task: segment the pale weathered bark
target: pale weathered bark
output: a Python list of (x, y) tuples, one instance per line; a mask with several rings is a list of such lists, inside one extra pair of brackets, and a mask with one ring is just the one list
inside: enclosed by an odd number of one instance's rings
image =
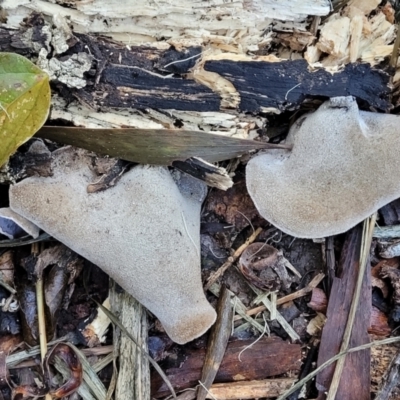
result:
[[(115, 390), (115, 399), (122, 400), (129, 400), (133, 399), (142, 400), (150, 400), (150, 373), (148, 360), (133, 341), (117, 327), (114, 328), (114, 347), (116, 355), (118, 355), (117, 368), (118, 372)], [(119, 319), (122, 324), (132, 336), (136, 339), (137, 343), (141, 343), (143, 350), (147, 351), (147, 316), (145, 308), (131, 296), (124, 291), (113, 282), (110, 291), (110, 296), (111, 310)]]

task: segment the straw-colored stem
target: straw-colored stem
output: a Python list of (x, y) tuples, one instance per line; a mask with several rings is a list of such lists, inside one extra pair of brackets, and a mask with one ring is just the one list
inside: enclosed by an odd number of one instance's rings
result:
[[(41, 275), (37, 277), (36, 286), (36, 299), (37, 303), (38, 323), (39, 337), (39, 341), (41, 356), (41, 360), (43, 361), (46, 355), (47, 351), (47, 347), (46, 326), (45, 322), (44, 299), (43, 295), (44, 289), (43, 282), (43, 278)], [(39, 253), (39, 243), (33, 243), (32, 246), (32, 253), (37, 256)], [(46, 394), (45, 397), (46, 400), (52, 400), (51, 394)]]

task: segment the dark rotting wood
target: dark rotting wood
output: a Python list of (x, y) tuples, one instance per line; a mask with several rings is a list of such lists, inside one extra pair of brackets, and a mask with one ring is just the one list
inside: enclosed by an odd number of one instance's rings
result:
[[(276, 337), (262, 339), (255, 343), (255, 339), (235, 341), (228, 344), (224, 357), (215, 379), (215, 383), (222, 382), (232, 382), (238, 379), (247, 380), (257, 380), (279, 375), (291, 371), (291, 373), (299, 371), (302, 360), (300, 344), (291, 344)], [(205, 349), (187, 351), (184, 355), (185, 360), (179, 367), (166, 369), (165, 372), (176, 391), (194, 387), (198, 385), (205, 358)], [(160, 398), (169, 394), (167, 387), (158, 375), (153, 372), (151, 382), (151, 395), (155, 398)], [(240, 361), (238, 357), (241, 352)]]
[[(349, 232), (343, 248), (336, 277), (334, 278), (329, 300), (327, 314), (327, 321), (323, 329), (318, 359), (318, 366), (337, 354), (340, 348), (353, 297), (359, 269), (359, 261), (362, 231), (360, 224)], [(357, 393), (357, 400), (370, 400), (370, 350), (368, 349), (347, 355), (336, 398), (343, 400), (354, 400), (354, 394)], [(370, 324), (371, 308), (371, 287), (370, 268), (367, 267), (367, 272), (364, 277), (361, 295), (349, 344), (349, 349), (369, 342), (368, 328)], [(316, 381), (317, 388), (320, 392), (319, 400), (325, 397), (324, 393), (329, 389), (336, 365), (334, 363), (318, 373)]]
[(216, 61), (206, 61), (204, 70), (217, 73), (231, 82), (240, 94), (241, 100), (239, 107), (240, 111), (253, 112), (260, 112), (262, 107), (271, 107), (283, 110), (288, 106), (299, 105), (308, 97), (315, 96), (331, 97), (342, 96), (353, 96), (368, 103), (372, 106), (382, 110), (387, 110), (391, 108), (389, 100), (389, 74), (373, 68), (367, 64), (349, 64), (341, 71), (333, 74), (323, 69), (312, 71), (306, 60), (300, 60), (273, 62), (220, 60)]

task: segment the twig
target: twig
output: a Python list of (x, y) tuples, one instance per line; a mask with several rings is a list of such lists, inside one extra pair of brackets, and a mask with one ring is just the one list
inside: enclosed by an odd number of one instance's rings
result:
[(10, 293), (15, 295), (17, 293), (16, 289), (15, 289), (12, 287), (7, 283), (0, 277), (0, 286), (4, 287), (4, 288), (10, 292)]
[[(376, 219), (376, 213), (364, 221), (360, 256), (359, 271), (355, 290), (343, 338), (340, 352), (345, 352), (348, 348), (356, 314), (359, 304), (360, 295), (371, 245), (373, 231)], [(327, 400), (334, 400), (338, 389), (345, 361), (345, 356), (338, 360), (327, 397)]]
[(238, 248), (231, 257), (229, 257), (227, 261), (216, 271), (212, 274), (210, 276), (205, 286), (205, 290), (209, 290), (210, 288), (225, 272), (240, 256), (247, 247), (255, 240), (262, 230), (262, 228), (257, 228), (257, 230), (247, 239), (245, 243)]
[[(307, 286), (289, 295), (282, 297), (276, 301), (276, 305), (278, 306), (293, 300), (304, 296), (311, 292), (322, 280), (326, 276), (322, 273), (319, 273), (313, 278)], [(246, 312), (248, 316), (254, 315), (266, 310), (266, 306), (258, 306)], [(238, 316), (234, 318), (237, 320), (242, 317)]]

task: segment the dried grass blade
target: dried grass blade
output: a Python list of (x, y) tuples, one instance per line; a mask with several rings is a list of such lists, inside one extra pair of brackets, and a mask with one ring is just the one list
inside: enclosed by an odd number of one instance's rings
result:
[(77, 347), (70, 343), (67, 344), (75, 351), (79, 358), (81, 362), (83, 371), (83, 379), (94, 395), (97, 400), (106, 400), (106, 389), (104, 385), (101, 381), (97, 374), (93, 369), (86, 357)]

